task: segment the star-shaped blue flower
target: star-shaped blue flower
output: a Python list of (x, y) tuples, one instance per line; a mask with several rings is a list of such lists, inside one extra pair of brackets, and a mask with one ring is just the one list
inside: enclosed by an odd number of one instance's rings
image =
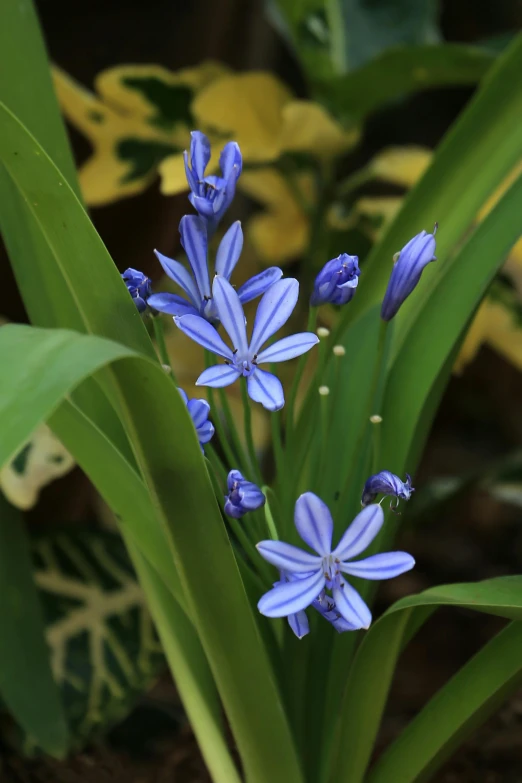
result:
[(236, 185), (242, 169), (242, 157), (239, 147), (236, 142), (230, 142), (226, 144), (221, 153), (220, 160), (221, 177), (213, 175), (205, 176), (205, 171), (211, 156), (211, 148), (210, 143), (206, 135), (199, 131), (193, 131), (191, 135), (190, 156), (190, 165), (187, 151), (184, 152), (185, 169), (187, 178), (191, 191), (189, 198), (191, 203), (207, 223), (210, 236), (214, 233), (218, 224), (234, 198)]
[(258, 307), (249, 344), (247, 337), (244, 311), (238, 294), (225, 278), (216, 275), (213, 285), (213, 296), (218, 316), (232, 343), (233, 349), (224, 342), (214, 327), (204, 319), (195, 315), (187, 315), (174, 319), (178, 327), (196, 342), (224, 359), (226, 363), (208, 368), (199, 377), (196, 384), (214, 387), (226, 387), (242, 376), (246, 377), (249, 397), (272, 412), (284, 407), (284, 395), (282, 385), (278, 378), (270, 373), (260, 369), (259, 365), (268, 362), (280, 362), (292, 359), (311, 349), (319, 340), (315, 334), (307, 332), (286, 337), (263, 349), (268, 339), (285, 324), (293, 311), (298, 299), (299, 285), (296, 279), (284, 279), (273, 284), (263, 296)]
[[(199, 315), (212, 323), (217, 323), (219, 319), (212, 295), (208, 264), (208, 247), (207, 228), (204, 220), (196, 215), (182, 217), (180, 224), (181, 243), (186, 252), (192, 274), (180, 263), (156, 251), (156, 255), (168, 277), (182, 289), (187, 298), (171, 293), (157, 293), (149, 297), (149, 305), (158, 311), (179, 317), (189, 314)], [(215, 273), (229, 280), (238, 261), (243, 247), (243, 235), (241, 224), (238, 220), (228, 230), (221, 241), (216, 255)], [(246, 303), (263, 294), (274, 283), (282, 277), (282, 270), (276, 267), (270, 267), (250, 279), (239, 288), (238, 295), (242, 303)]]
[(381, 529), (385, 517), (379, 504), (369, 505), (358, 514), (341, 538), (337, 546), (332, 550), (333, 521), (329, 509), (320, 498), (308, 491), (296, 501), (294, 521), (300, 537), (316, 554), (305, 551), (287, 543), (269, 540), (260, 542), (257, 547), (263, 558), (281, 570), (298, 578), (293, 581), (278, 584), (262, 597), (258, 604), (259, 612), (269, 617), (288, 617), (298, 614), (318, 600), (323, 601), (329, 597), (324, 591), (331, 591), (336, 612), (354, 629), (368, 628), (372, 619), (371, 612), (355, 588), (347, 580), (344, 574), (372, 580), (390, 579), (414, 567), (414, 559), (405, 552), (389, 552), (374, 555), (359, 561), (352, 560), (367, 548)]

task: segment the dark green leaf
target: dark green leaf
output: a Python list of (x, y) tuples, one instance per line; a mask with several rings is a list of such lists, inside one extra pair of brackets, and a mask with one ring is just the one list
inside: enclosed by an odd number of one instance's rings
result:
[(0, 492), (0, 623), (0, 695), (17, 722), (49, 754), (62, 758), (68, 750), (68, 730), (59, 692), (52, 675), (48, 649), (45, 639), (45, 625), (37, 589), (34, 582), (29, 543), (21, 513), (8, 504)]

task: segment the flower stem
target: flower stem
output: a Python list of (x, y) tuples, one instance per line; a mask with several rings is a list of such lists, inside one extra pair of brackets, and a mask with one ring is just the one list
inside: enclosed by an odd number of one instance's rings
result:
[(159, 358), (162, 364), (170, 369), (171, 376), (176, 383), (176, 380), (172, 368), (166, 344), (164, 332), (163, 320), (161, 315), (152, 316), (153, 327)]
[(370, 417), (370, 421), (372, 425), (372, 474), (374, 475), (379, 472), (380, 450), (380, 439), (382, 419), (379, 415), (375, 414)]
[[(294, 421), (294, 413), (296, 400), (299, 387), (308, 357), (307, 352), (299, 358), (290, 393), (288, 403), (286, 421), (287, 443), (291, 443)], [(307, 326), (306, 331), (315, 332), (317, 317), (317, 308), (313, 307), (309, 311)]]
[(274, 540), (278, 542), (279, 538), (276, 525), (273, 516), (271, 508), (269, 498), (269, 494), (272, 492), (268, 486), (263, 486), (262, 490), (266, 498), (266, 502), (264, 507), (265, 517), (266, 523), (269, 531), (270, 537)]
[(244, 418), (244, 427), (249, 459), (251, 465), (252, 475), (255, 481), (261, 486), (262, 478), (257, 459), (254, 442), (252, 428), (252, 420), (250, 404), (250, 400), (248, 395), (247, 382), (246, 378), (241, 377), (240, 380)]
[[(237, 459), (230, 445), (216, 402), (213, 388), (207, 386), (207, 394), (210, 405), (213, 412), (213, 421), (218, 435), (219, 441), (224, 453), (229, 469), (234, 469), (237, 465)], [(205, 350), (205, 364), (207, 368), (212, 366), (212, 356), (209, 351)]]

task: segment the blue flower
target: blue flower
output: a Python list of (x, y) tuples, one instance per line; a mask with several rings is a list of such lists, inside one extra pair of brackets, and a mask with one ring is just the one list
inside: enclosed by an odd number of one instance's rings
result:
[[(305, 543), (318, 554), (312, 554), (287, 543), (269, 540), (261, 542), (256, 546), (263, 558), (281, 570), (298, 577), (295, 581), (279, 584), (264, 595), (257, 604), (261, 614), (270, 617), (288, 617), (298, 614), (318, 600), (324, 610), (335, 612), (354, 629), (369, 628), (372, 617), (369, 609), (359, 594), (349, 583), (343, 574), (374, 580), (393, 578), (414, 567), (414, 559), (406, 552), (390, 552), (373, 555), (357, 562), (352, 560), (367, 548), (381, 529), (385, 517), (379, 504), (369, 505), (358, 514), (341, 538), (337, 546), (332, 550), (333, 521), (329, 509), (315, 494), (308, 492), (299, 497), (296, 503), (294, 520), (298, 533)], [(326, 602), (331, 600), (325, 590), (331, 591), (334, 606), (330, 607)]]
[(326, 303), (337, 305), (344, 305), (352, 299), (356, 290), (360, 273), (357, 256), (353, 256), (343, 253), (336, 258), (328, 261), (316, 277), (310, 302), (313, 307)]
[(238, 145), (234, 142), (227, 143), (221, 152), (220, 161), (221, 177), (212, 175), (205, 177), (205, 171), (211, 156), (210, 141), (201, 131), (193, 131), (191, 135), (190, 156), (190, 166), (187, 151), (184, 152), (185, 169), (187, 178), (191, 191), (189, 198), (191, 203), (208, 224), (209, 234), (213, 234), (218, 224), (234, 198), (236, 185), (242, 169), (242, 156)]
[(224, 510), (227, 515), (236, 519), (240, 518), (250, 511), (253, 511), (263, 506), (266, 502), (266, 498), (260, 488), (255, 484), (246, 480), (238, 470), (231, 470), (228, 475), (227, 482), (228, 494), (225, 498)]
[[(333, 598), (323, 590), (319, 596), (312, 602), (311, 606), (319, 612), (327, 621), (331, 623), (337, 632), (341, 633), (346, 631), (357, 630), (357, 627), (345, 620), (337, 610)], [(305, 610), (289, 615), (287, 619), (291, 629), (298, 638), (302, 638), (309, 633), (309, 625), (307, 616)], [(286, 583), (295, 581), (299, 579), (297, 575), (282, 571), (280, 572), (281, 580), (273, 584), (275, 588)]]
[[(174, 281), (183, 291), (188, 299), (172, 293), (160, 293), (152, 295), (149, 302), (150, 306), (159, 311), (178, 317), (189, 314), (199, 315), (212, 323), (218, 323), (218, 315), (212, 295), (207, 259), (208, 243), (205, 221), (197, 216), (184, 216), (180, 223), (181, 242), (187, 254), (192, 274), (188, 272), (182, 264), (155, 251), (156, 255), (168, 277)], [(221, 241), (217, 252), (214, 272), (229, 280), (238, 261), (243, 247), (243, 235), (241, 224), (238, 220), (228, 230)], [(282, 277), (282, 270), (276, 267), (270, 267), (250, 279), (237, 290), (241, 303), (246, 303), (263, 294), (271, 285)]]
[(143, 312), (146, 310), (148, 301), (151, 295), (151, 280), (141, 272), (132, 268), (128, 268), (121, 276), (131, 296), (134, 301), (139, 312)]
[(436, 260), (434, 253), (436, 245), (435, 236), (437, 228), (436, 223), (433, 234), (423, 231), (408, 242), (400, 252), (392, 270), (387, 289), (382, 303), (381, 318), (385, 321), (389, 321), (395, 316), (403, 302), (408, 297), (419, 282), (424, 267), (432, 261)]
[(192, 419), (201, 449), (204, 452), (203, 446), (210, 441), (214, 434), (214, 426), (208, 419), (210, 412), (210, 405), (206, 400), (200, 399), (189, 399), (187, 395), (183, 389), (177, 388), (180, 394), (187, 407), (189, 413)]
[(404, 482), (397, 476), (389, 471), (385, 470), (369, 477), (364, 486), (361, 502), (363, 506), (373, 503), (377, 496), (381, 494), (388, 496), (393, 496), (397, 498), (397, 507), (399, 499), (409, 500), (414, 490), (411, 483), (411, 478), (409, 474), (406, 474), (406, 482)]
[(247, 339), (245, 315), (238, 294), (224, 277), (216, 276), (213, 285), (213, 296), (219, 317), (233, 345), (233, 350), (224, 342), (214, 327), (201, 317), (194, 315), (187, 315), (174, 319), (178, 327), (196, 342), (224, 359), (226, 363), (208, 368), (199, 377), (195, 384), (216, 387), (226, 387), (242, 376), (246, 377), (249, 397), (271, 411), (279, 410), (285, 405), (282, 384), (276, 376), (259, 368), (259, 364), (267, 362), (280, 362), (292, 359), (308, 351), (319, 341), (316, 335), (308, 332), (286, 337), (261, 350), (267, 340), (286, 323), (297, 303), (299, 285), (296, 279), (283, 279), (272, 285), (262, 298), (257, 309), (250, 344)]

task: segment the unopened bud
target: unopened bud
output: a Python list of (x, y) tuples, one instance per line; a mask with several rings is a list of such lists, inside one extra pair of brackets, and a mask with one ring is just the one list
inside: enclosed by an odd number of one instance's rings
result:
[(325, 396), (329, 395), (330, 391), (330, 388), (328, 387), (329, 386), (323, 385), (319, 387), (318, 391), (321, 396)]
[(335, 345), (333, 348), (333, 352), (335, 356), (340, 357), (344, 356), (346, 353), (345, 347), (341, 345)]
[(382, 423), (383, 420), (381, 416), (377, 414), (373, 414), (375, 415), (370, 416), (370, 422), (373, 424), (378, 424)]
[(330, 335), (330, 331), (328, 328), (324, 327), (319, 327), (317, 330), (317, 335), (321, 338), (326, 338)]

